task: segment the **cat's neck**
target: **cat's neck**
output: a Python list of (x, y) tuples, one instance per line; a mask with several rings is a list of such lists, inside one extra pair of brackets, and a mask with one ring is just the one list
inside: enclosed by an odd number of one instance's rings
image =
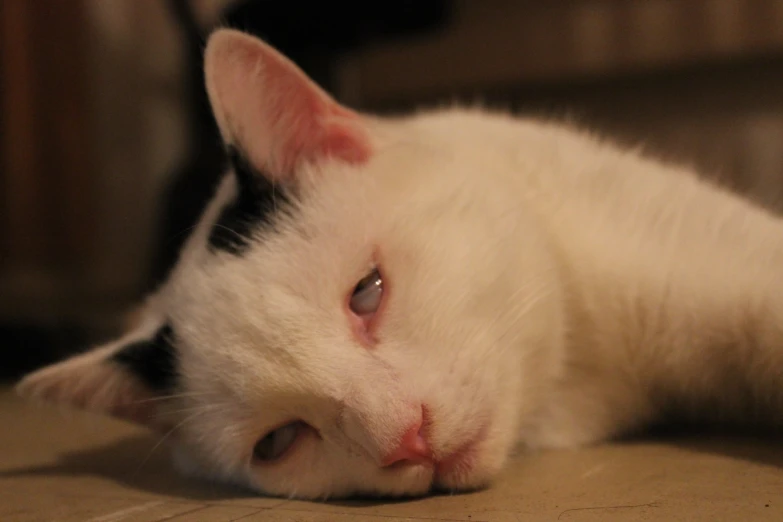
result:
[(654, 421), (673, 408), (687, 415), (696, 414), (709, 420), (747, 420), (748, 406), (767, 396), (771, 406), (781, 405), (780, 377), (783, 369), (783, 220), (685, 176), (666, 178), (668, 198), (656, 198), (639, 190), (617, 199), (619, 206), (639, 209), (623, 219), (608, 206), (600, 213), (567, 216), (552, 229), (564, 259), (564, 276), (566, 280), (567, 356), (563, 378), (558, 382), (539, 428), (526, 436), (531, 445), (571, 446), (621, 434)]

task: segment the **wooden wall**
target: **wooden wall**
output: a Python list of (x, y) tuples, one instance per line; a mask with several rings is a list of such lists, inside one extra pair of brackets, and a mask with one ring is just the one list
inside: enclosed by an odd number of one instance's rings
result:
[(86, 19), (83, 5), (80, 1), (58, 2), (31, 2), (7, 0), (0, 6), (2, 74), (2, 137), (0, 181), (0, 269), (3, 312), (8, 316), (21, 312), (20, 294), (39, 294), (41, 308), (46, 308), (58, 292), (54, 289), (76, 284), (83, 279), (95, 248), (95, 173), (88, 105)]
[(0, 322), (117, 321), (136, 295), (148, 269), (153, 226), (160, 192), (168, 171), (178, 162), (183, 146), (179, 36), (160, 0), (81, 0), (51, 1), (0, 0), (0, 166)]

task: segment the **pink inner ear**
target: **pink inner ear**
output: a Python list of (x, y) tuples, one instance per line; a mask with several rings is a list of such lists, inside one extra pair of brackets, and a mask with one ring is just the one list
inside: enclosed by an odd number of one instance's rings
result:
[(349, 126), (337, 123), (331, 125), (326, 134), (326, 138), (322, 146), (321, 153), (330, 156), (338, 158), (350, 163), (357, 164), (363, 163), (367, 161), (371, 154), (371, 150), (369, 142), (364, 136), (357, 136), (357, 131)]
[(291, 175), (301, 161), (317, 161), (326, 156), (352, 163), (366, 162), (372, 151), (364, 123), (359, 115), (338, 104), (314, 83), (293, 63), (269, 46), (255, 38), (233, 30), (219, 30), (210, 38), (205, 55), (205, 71), (208, 90), (217, 122), (226, 141), (240, 146), (256, 166), (266, 169), (271, 176), (283, 179)]

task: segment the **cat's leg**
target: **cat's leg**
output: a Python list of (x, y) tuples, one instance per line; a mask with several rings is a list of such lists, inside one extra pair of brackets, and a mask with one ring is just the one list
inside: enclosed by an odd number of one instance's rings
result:
[[(783, 424), (783, 283), (783, 275), (776, 274), (776, 270), (759, 264), (755, 267), (749, 264), (745, 269), (703, 288), (701, 299), (689, 295), (696, 304), (691, 310), (682, 306), (681, 317), (678, 329), (663, 348), (649, 353), (646, 358), (650, 367), (647, 377), (649, 387), (659, 404), (685, 420), (740, 424), (755, 423), (776, 426)], [(783, 260), (783, 241), (776, 241), (769, 244), (779, 243), (779, 251)]]
[(603, 368), (573, 367), (559, 380), (549, 394), (549, 399), (537, 414), (524, 421), (521, 436), (522, 443), (529, 449), (572, 448), (595, 444), (646, 426), (658, 416), (658, 410), (646, 390), (635, 381), (607, 376)]

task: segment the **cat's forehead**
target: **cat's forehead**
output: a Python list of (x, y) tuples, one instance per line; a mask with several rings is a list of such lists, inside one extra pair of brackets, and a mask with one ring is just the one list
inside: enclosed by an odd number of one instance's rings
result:
[[(212, 342), (245, 336), (263, 336), (265, 341), (283, 343), (287, 338), (303, 336), (319, 323), (326, 325), (335, 319), (346, 293), (372, 266), (382, 224), (378, 198), (366, 173), (327, 163), (302, 173), (296, 187), (270, 186), (260, 173), (232, 169), (224, 183), (227, 188), (219, 190), (199, 226), (200, 231), (188, 246), (190, 254), (184, 255), (168, 288), (166, 301), (176, 329), (185, 331), (184, 336)], [(234, 163), (241, 169), (247, 168), (239, 157)]]
[[(300, 180), (296, 186), (271, 188), (263, 212), (244, 214), (233, 220), (230, 215), (241, 198), (228, 203), (218, 220), (211, 226), (211, 233), (206, 248), (212, 255), (205, 258), (205, 264), (217, 270), (227, 266), (234, 271), (254, 272), (258, 278), (277, 280), (280, 284), (295, 286), (311, 274), (339, 271), (344, 268), (350, 271), (353, 257), (366, 257), (366, 250), (379, 240), (377, 236), (384, 227), (382, 194), (377, 189), (369, 172), (357, 172), (339, 165), (333, 166), (325, 165), (299, 176)], [(243, 236), (242, 247), (238, 249), (217, 247), (214, 238), (235, 236), (237, 231)]]

